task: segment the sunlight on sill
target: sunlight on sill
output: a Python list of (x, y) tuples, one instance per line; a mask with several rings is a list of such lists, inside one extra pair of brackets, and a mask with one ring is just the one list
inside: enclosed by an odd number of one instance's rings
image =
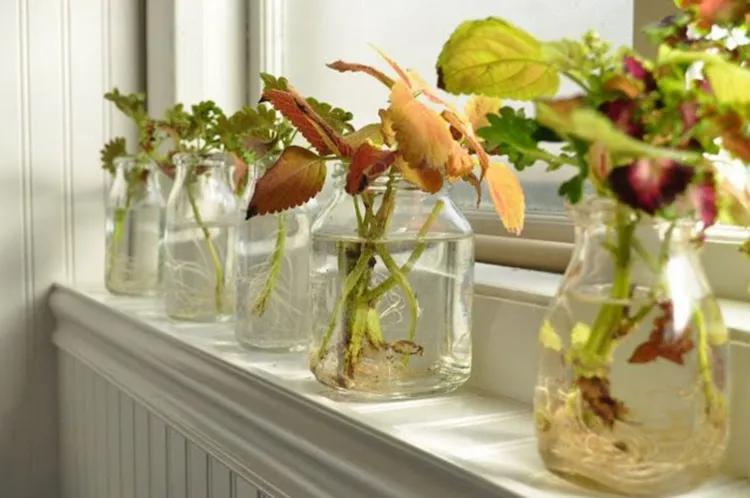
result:
[[(480, 295), (546, 307), (557, 291), (562, 279), (562, 275), (553, 273), (479, 263), (475, 263), (475, 292)], [(730, 330), (732, 340), (745, 343), (750, 343), (750, 302), (746, 302), (724, 299), (718, 299), (726, 322)]]

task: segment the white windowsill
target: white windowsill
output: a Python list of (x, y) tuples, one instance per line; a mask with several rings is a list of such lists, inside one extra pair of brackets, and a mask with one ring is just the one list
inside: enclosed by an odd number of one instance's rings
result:
[[(444, 496), (499, 497), (597, 497), (610, 495), (590, 493), (568, 484), (545, 471), (537, 455), (531, 416), (528, 405), (467, 387), (451, 395), (409, 401), (378, 403), (347, 403), (334, 400), (308, 373), (304, 354), (282, 355), (248, 352), (234, 343), (231, 325), (196, 325), (174, 324), (164, 318), (159, 304), (151, 300), (118, 298), (98, 289), (88, 290), (57, 285), (50, 300), (59, 322), (54, 341), (59, 347), (87, 364), (273, 496), (338, 497)], [(493, 292), (498, 298), (545, 303), (554, 291), (559, 276), (480, 265), (477, 269), (477, 294)], [(683, 496), (734, 498), (750, 496), (750, 483), (721, 475), (701, 489)], [(491, 282), (503, 282), (502, 289)]]
[[(555, 294), (562, 280), (562, 275), (552, 273), (478, 263), (475, 272), (475, 289), (478, 294), (543, 306), (547, 306)], [(746, 302), (724, 299), (719, 299), (720, 307), (733, 341), (750, 344), (750, 303)]]

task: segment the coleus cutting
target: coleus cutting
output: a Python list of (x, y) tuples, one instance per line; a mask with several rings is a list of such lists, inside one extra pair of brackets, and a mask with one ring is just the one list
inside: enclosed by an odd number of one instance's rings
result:
[[(566, 165), (575, 168), (576, 174), (560, 186), (559, 193), (573, 204), (580, 202), (588, 184), (596, 196), (609, 198), (633, 211), (635, 217), (617, 216), (611, 228), (616, 246), (611, 248), (615, 271), (611, 301), (627, 302), (631, 291), (630, 258), (636, 244), (634, 225), (641, 217), (652, 216), (673, 223), (687, 212), (694, 212), (705, 230), (721, 217), (743, 226), (750, 226), (750, 202), (745, 194), (724, 181), (708, 157), (722, 148), (739, 161), (750, 162), (750, 92), (750, 73), (728, 54), (681, 50), (662, 44), (657, 60), (649, 61), (629, 49), (613, 50), (594, 33), (587, 33), (581, 41), (567, 40), (543, 42), (503, 19), (492, 18), (460, 24), (444, 46), (437, 63), (438, 85), (450, 92), (530, 100), (535, 103), (535, 118), (507, 105), (487, 116), (488, 125), (476, 133), (486, 141), (489, 154), (506, 154), (519, 170), (543, 160), (551, 171)], [(577, 373), (577, 386), (592, 412), (608, 426), (626, 417), (626, 406), (611, 396), (607, 368), (613, 348), (655, 307), (660, 307), (665, 315), (655, 322), (650, 339), (635, 350), (629, 361), (638, 364), (664, 358), (682, 365), (682, 356), (694, 348), (692, 340), (670, 340), (671, 309), (665, 303), (652, 302), (632, 314), (627, 305), (603, 303), (591, 328), (581, 323), (579, 338), (566, 357)], [(579, 87), (574, 97), (554, 98), (564, 77)], [(688, 71), (695, 62), (702, 62), (705, 79), (686, 85)], [(547, 323), (540, 336), (544, 346), (559, 350), (553, 331)], [(712, 400), (710, 368), (701, 366), (708, 399)], [(740, 11), (730, 10), (733, 19)], [(557, 145), (554, 153), (548, 145)], [(705, 323), (701, 316), (695, 323)]]
[[(276, 213), (305, 203), (320, 192), (326, 179), (326, 162), (334, 160), (348, 164), (345, 191), (352, 195), (361, 194), (374, 179), (392, 170), (397, 171), (407, 180), (426, 192), (438, 193), (446, 182), (465, 181), (473, 185), (480, 194), (480, 182), (486, 178), (494, 204), (508, 232), (519, 233), (523, 226), (524, 212), (523, 192), (515, 175), (503, 164), (491, 163), (482, 141), (474, 131), (483, 124), (486, 111), (499, 108), (499, 101), (481, 96), (472, 99), (465, 115), (443, 99), (413, 70), (405, 70), (385, 55), (381, 54), (398, 76), (394, 79), (374, 67), (342, 61), (331, 63), (328, 67), (341, 72), (362, 72), (383, 83), (390, 91), (389, 107), (379, 110), (380, 120), (354, 131), (349, 123), (350, 114), (310, 98), (305, 98), (284, 78), (276, 79), (264, 74), (265, 86), (262, 97), (286, 117), (310, 145), (310, 149), (294, 146), (285, 147), (278, 160), (258, 182), (247, 209), (247, 218), (268, 213)], [(439, 112), (427, 105), (425, 101), (441, 108)], [(475, 164), (480, 166), (481, 174), (475, 175)]]
[[(177, 152), (188, 152), (200, 155), (216, 152), (227, 152), (234, 162), (235, 185), (242, 189), (246, 184), (249, 165), (267, 156), (276, 154), (292, 140), (295, 131), (287, 121), (272, 108), (262, 105), (255, 107), (245, 106), (228, 117), (213, 101), (203, 101), (188, 108), (179, 103), (167, 109), (162, 119), (156, 119), (150, 116), (147, 110), (146, 96), (142, 93), (123, 94), (115, 87), (111, 92), (105, 93), (105, 99), (115, 104), (118, 109), (132, 121), (138, 131), (138, 140), (135, 155), (138, 162), (152, 160), (167, 177), (174, 178), (175, 173), (172, 158)], [(115, 137), (106, 143), (101, 152), (102, 168), (114, 175), (114, 159), (128, 155), (128, 146), (125, 137)], [(145, 172), (140, 171), (136, 178), (145, 180)]]
[(750, 44), (746, 44), (750, 22), (750, 0), (674, 0), (675, 4), (681, 11), (677, 14), (666, 17), (656, 24), (647, 28), (646, 32), (652, 40), (658, 44), (665, 44), (675, 48), (695, 50), (709, 50), (726, 54), (732, 61), (746, 65), (750, 62)]

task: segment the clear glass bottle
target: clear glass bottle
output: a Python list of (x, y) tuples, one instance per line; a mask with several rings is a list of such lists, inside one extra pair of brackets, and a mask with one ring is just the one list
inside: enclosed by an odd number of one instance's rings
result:
[(608, 199), (592, 198), (571, 210), (576, 226), (576, 248), (562, 284), (541, 327), (535, 412), (539, 449), (547, 468), (561, 476), (585, 485), (637, 496), (667, 496), (693, 488), (711, 476), (721, 464), (727, 443), (729, 390), (727, 330), (700, 263), (696, 239), (696, 223), (687, 217), (671, 223), (638, 216), (632, 211)]
[(164, 297), (167, 316), (174, 319), (201, 322), (223, 321), (232, 317), (234, 309), (234, 288), (233, 284), (236, 213), (238, 208), (238, 200), (233, 190), (230, 178), (232, 163), (226, 155), (218, 153), (201, 156), (183, 153), (175, 155), (176, 177), (167, 203), (166, 226), (164, 241)]
[(304, 205), (281, 213), (258, 216), (241, 222), (238, 228), (237, 243), (236, 298), (235, 332), (238, 342), (250, 348), (284, 351), (302, 351), (308, 346), (310, 335), (310, 320), (309, 267), (312, 219), (319, 210), (317, 201), (313, 200)]
[(161, 263), (160, 246), (164, 231), (164, 212), (165, 204), (155, 169), (151, 162), (139, 159), (134, 156), (124, 156), (114, 160), (115, 172), (107, 199), (106, 216), (105, 287), (114, 295), (145, 296), (157, 294), (160, 289), (162, 267)]
[(444, 192), (434, 195), (424, 193), (393, 172), (376, 180), (360, 195), (354, 197), (343, 192), (343, 175), (338, 178), (338, 191), (316, 219), (312, 227), (311, 286), (313, 339), (309, 359), (312, 372), (321, 383), (354, 397), (394, 399), (454, 390), (469, 378), (471, 366), (471, 321), (473, 282), (473, 235), (468, 222)]

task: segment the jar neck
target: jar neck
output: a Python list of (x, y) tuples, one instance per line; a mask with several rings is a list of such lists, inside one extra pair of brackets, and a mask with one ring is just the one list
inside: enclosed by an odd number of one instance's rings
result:
[(575, 223), (576, 233), (576, 258), (579, 264), (586, 266), (642, 267), (646, 273), (657, 275), (664, 271), (668, 261), (675, 256), (696, 252), (698, 247), (695, 242), (699, 225), (697, 221), (687, 216), (673, 220), (666, 220), (640, 215), (628, 207), (608, 199), (592, 198), (568, 209)]
[(121, 183), (125, 184), (131, 188), (139, 187), (154, 188), (159, 188), (158, 179), (155, 173), (156, 169), (154, 163), (149, 159), (133, 156), (125, 156), (115, 160), (114, 165), (115, 169), (114, 176), (114, 180), (115, 184)]
[[(376, 196), (383, 195), (389, 191), (398, 196), (421, 197), (426, 197), (434, 194), (426, 192), (407, 180), (398, 172), (394, 170), (389, 171), (369, 182), (359, 195), (366, 194), (371, 194)], [(345, 191), (347, 184), (348, 165), (340, 165), (336, 167), (334, 175), (334, 185), (342, 193)]]
[(230, 171), (233, 164), (229, 155), (222, 153), (199, 154), (197, 153), (178, 153), (173, 157), (173, 161), (176, 171), (176, 181), (182, 183), (188, 182), (195, 183), (200, 183), (211, 179), (229, 184), (230, 180)]

